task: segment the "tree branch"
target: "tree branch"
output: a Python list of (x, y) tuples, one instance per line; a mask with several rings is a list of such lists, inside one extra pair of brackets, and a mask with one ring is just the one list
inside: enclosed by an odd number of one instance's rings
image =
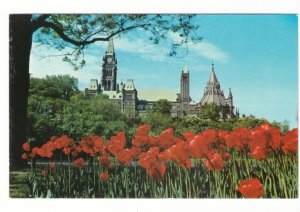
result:
[(108, 41), (109, 39), (117, 34), (130, 30), (140, 27), (144, 27), (148, 25), (146, 24), (135, 25), (125, 28), (121, 28), (115, 32), (111, 33), (109, 36), (105, 37), (100, 37), (94, 38), (90, 40), (87, 40), (90, 36), (85, 40), (75, 40), (71, 38), (65, 34), (63, 29), (59, 26), (51, 22), (43, 21), (41, 25), (41, 27), (51, 28), (53, 30), (65, 41), (72, 44), (76, 46), (83, 46), (99, 41)]
[(37, 18), (32, 21), (33, 31), (33, 32), (40, 28), (41, 27), (43, 22), (51, 15), (49, 14), (43, 14), (37, 17)]

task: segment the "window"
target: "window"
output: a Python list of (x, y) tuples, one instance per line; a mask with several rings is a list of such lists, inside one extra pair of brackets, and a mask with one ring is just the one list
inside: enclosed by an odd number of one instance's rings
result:
[(144, 110), (144, 105), (138, 105), (138, 109), (140, 110)]

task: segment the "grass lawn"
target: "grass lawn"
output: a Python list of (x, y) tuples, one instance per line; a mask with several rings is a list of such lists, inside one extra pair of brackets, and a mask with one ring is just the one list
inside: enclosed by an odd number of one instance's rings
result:
[(21, 170), (10, 172), (10, 183), (9, 196), (12, 198), (28, 198), (27, 191), (28, 188), (26, 182), (27, 173), (27, 169), (23, 169), (25, 170)]

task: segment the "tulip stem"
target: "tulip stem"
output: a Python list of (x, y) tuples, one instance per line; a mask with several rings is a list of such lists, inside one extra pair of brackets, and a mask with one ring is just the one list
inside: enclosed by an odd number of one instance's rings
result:
[(71, 179), (71, 170), (70, 157), (68, 153), (68, 193), (70, 198), (71, 190), (71, 185), (70, 187), (71, 181), (70, 183)]
[(93, 161), (93, 171), (94, 185), (94, 194), (96, 190), (96, 165), (94, 159)]

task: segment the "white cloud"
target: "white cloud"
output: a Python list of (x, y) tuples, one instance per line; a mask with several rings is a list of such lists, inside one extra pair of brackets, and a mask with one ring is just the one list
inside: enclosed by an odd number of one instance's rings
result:
[[(216, 61), (221, 62), (228, 62), (228, 61), (230, 58), (229, 54), (218, 47), (212, 43), (206, 41), (202, 41), (194, 45), (190, 45), (189, 48), (189, 55), (195, 55), (206, 58), (207, 59)], [(169, 33), (169, 36), (173, 42), (181, 43), (179, 42), (183, 39), (177, 34), (179, 33)]]
[[(127, 38), (121, 39), (115, 39), (114, 43), (117, 51), (121, 51), (130, 53), (134, 53), (139, 55), (145, 59), (155, 61), (163, 61), (169, 58), (168, 54), (170, 50), (168, 47), (160, 45), (153, 45), (150, 41), (140, 38), (135, 39), (131, 40)], [(216, 61), (221, 62), (228, 62), (230, 58), (229, 54), (218, 47), (212, 43), (204, 41), (199, 42), (201, 43), (189, 46), (189, 52), (188, 56), (194, 58), (193, 56), (199, 57), (203, 57), (207, 59)], [(178, 42), (180, 39), (180, 37), (174, 33), (170, 33), (170, 37), (173, 42)], [(101, 43), (101, 45), (106, 45), (106, 43)]]
[(226, 52), (225, 52), (213, 44), (211, 43), (202, 41), (202, 42), (190, 47), (190, 51), (206, 58), (211, 60), (212, 58), (214, 61), (223, 62), (228, 62), (230, 58), (229, 54)]
[[(114, 44), (117, 54), (121, 53), (125, 54), (133, 54), (128, 58), (134, 58), (133, 55), (149, 61), (158, 62), (164, 62), (167, 67), (170, 65), (178, 64), (178, 70), (187, 64), (190, 70), (200, 72), (208, 70), (206, 65), (203, 64), (203, 59), (207, 59), (222, 62), (227, 62), (229, 59), (229, 55), (213, 44), (208, 42), (201, 42), (198, 44), (189, 47), (189, 54), (184, 57), (169, 57), (168, 54), (170, 50), (168, 46), (169, 42), (164, 42), (164, 44), (155, 45), (145, 37), (147, 35), (138, 32), (137, 34), (120, 38), (114, 38)], [(89, 46), (85, 55), (86, 65), (83, 69), (75, 72), (69, 64), (61, 61), (61, 57), (46, 57), (50, 55), (58, 55), (63, 53), (55, 49), (44, 46), (39, 46), (35, 43), (33, 43), (30, 62), (30, 73), (32, 73), (34, 77), (44, 77), (48, 75), (68, 74), (77, 78), (81, 87), (88, 84), (91, 78), (95, 78), (95, 76), (100, 76), (100, 67), (103, 54), (107, 46), (107, 42), (99, 42)], [(119, 72), (119, 77), (125, 78), (125, 76), (131, 75), (138, 79), (146, 76), (142, 73), (137, 72), (131, 73), (134, 70), (122, 70), (123, 73)], [(176, 33), (170, 33), (169, 37), (170, 41), (177, 42), (180, 38)], [(153, 72), (152, 76), (149, 72), (147, 77), (153, 80), (161, 76)], [(168, 72), (172, 70), (167, 68)], [(45, 58), (41, 60), (42, 56)]]
[[(80, 89), (84, 89), (85, 84), (88, 84), (91, 78), (95, 78), (95, 75), (99, 74), (98, 66), (95, 66), (89, 62), (82, 70), (74, 71), (71, 66), (67, 63), (62, 61), (60, 57), (47, 57), (50, 55), (57, 55), (62, 53), (52, 48), (49, 48), (42, 46), (37, 47), (37, 45), (33, 43), (30, 59), (30, 74), (34, 77), (43, 78), (48, 75), (58, 75), (67, 74), (76, 78), (77, 78), (81, 87)], [(93, 61), (94, 59), (93, 57), (89, 58)]]
[[(169, 49), (161, 45), (155, 45), (149, 41), (149, 40), (137, 37), (138, 38), (131, 39), (131, 37), (123, 37), (122, 39), (119, 38), (115, 38), (114, 41), (115, 50), (118, 52), (123, 52), (136, 54), (143, 58), (144, 59), (154, 61), (163, 61), (168, 58), (168, 53)], [(100, 42), (95, 45), (104, 48), (106, 48), (107, 44), (107, 42)]]

